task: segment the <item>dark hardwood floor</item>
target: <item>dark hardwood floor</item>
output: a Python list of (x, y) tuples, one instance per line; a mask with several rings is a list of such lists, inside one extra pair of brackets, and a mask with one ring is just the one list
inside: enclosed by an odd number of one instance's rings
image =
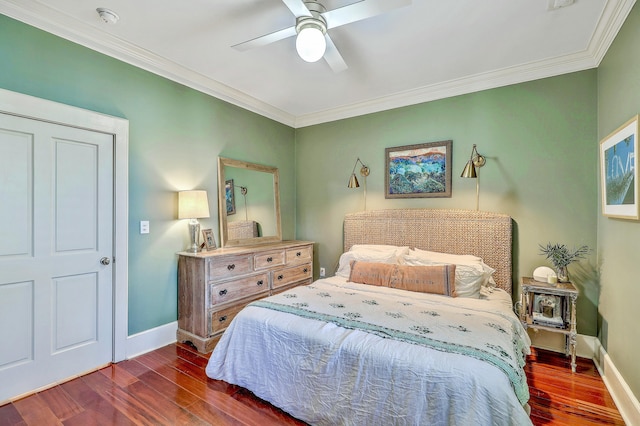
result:
[[(187, 345), (173, 344), (127, 361), (122, 362), (16, 401), (0, 406), (0, 425), (190, 425), (305, 425), (280, 410), (257, 398), (245, 389), (206, 378), (204, 370), (208, 358)], [(532, 420), (535, 425), (620, 425), (624, 424), (592, 361), (579, 358), (576, 374), (572, 374), (567, 360), (564, 356), (547, 351), (533, 350), (526, 368), (531, 394)]]

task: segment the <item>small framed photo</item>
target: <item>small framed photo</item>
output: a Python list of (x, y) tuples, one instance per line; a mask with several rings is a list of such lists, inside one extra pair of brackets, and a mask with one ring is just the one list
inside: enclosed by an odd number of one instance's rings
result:
[(533, 323), (543, 325), (559, 328), (564, 327), (564, 313), (563, 298), (557, 295), (539, 294), (535, 294), (534, 297), (532, 307), (532, 315)]
[(204, 241), (203, 243), (207, 250), (212, 250), (217, 248), (216, 243), (212, 229), (203, 229), (202, 232)]
[(236, 213), (235, 202), (234, 179), (230, 179), (225, 181), (225, 189), (226, 211), (227, 215), (232, 215)]
[(609, 217), (636, 220), (640, 219), (638, 197), (638, 161), (637, 157), (638, 145), (638, 114), (606, 137), (600, 143), (600, 166), (602, 201), (602, 214)]
[(439, 197), (451, 197), (452, 140), (435, 142), (387, 148), (385, 150), (385, 198), (416, 198)]

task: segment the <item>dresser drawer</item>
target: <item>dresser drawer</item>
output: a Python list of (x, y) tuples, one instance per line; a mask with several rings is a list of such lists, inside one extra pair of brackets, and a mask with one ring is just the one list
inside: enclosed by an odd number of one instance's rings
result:
[(288, 249), (286, 251), (286, 264), (291, 265), (303, 263), (307, 263), (312, 261), (313, 251), (312, 246), (306, 246), (302, 247)]
[(280, 250), (278, 251), (273, 251), (262, 253), (256, 254), (254, 257), (254, 265), (256, 270), (263, 269), (271, 267), (280, 265), (284, 265), (285, 261), (285, 250)]
[(309, 263), (297, 266), (279, 269), (272, 272), (272, 285), (274, 289), (294, 283), (312, 277), (312, 265)]
[(234, 301), (263, 292), (269, 291), (268, 273), (253, 275), (234, 280), (221, 283), (210, 284), (210, 306), (212, 306)]
[(236, 305), (217, 311), (211, 312), (210, 316), (211, 320), (210, 335), (213, 335), (220, 332), (224, 331), (235, 317), (250, 301), (246, 301), (248, 302)]
[(233, 277), (253, 272), (252, 263), (252, 257), (247, 255), (243, 255), (239, 256), (232, 256), (209, 259), (208, 265), (209, 269), (209, 280), (217, 280), (228, 277)]

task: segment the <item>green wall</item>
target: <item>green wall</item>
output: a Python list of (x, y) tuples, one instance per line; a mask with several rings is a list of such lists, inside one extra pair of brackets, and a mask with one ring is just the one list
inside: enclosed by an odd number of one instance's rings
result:
[[(293, 129), (155, 75), (0, 15), (0, 84), (1, 88), (128, 119), (130, 124), (129, 171), (129, 335), (177, 320), (177, 252), (188, 247), (187, 220), (177, 221), (177, 190), (204, 189), (208, 191), (211, 218), (201, 220), (202, 228), (213, 228), (219, 245), (217, 202), (217, 155), (279, 167), (280, 172), (283, 236), (290, 239), (294, 237), (295, 192), (294, 159), (295, 134)], [(150, 220), (150, 235), (139, 235), (139, 220)]]
[[(480, 209), (509, 214), (515, 220), (514, 265), (516, 283), (521, 275), (531, 276), (535, 267), (549, 264), (539, 253), (539, 243), (560, 242), (571, 246), (586, 244), (594, 250), (586, 261), (570, 266), (570, 273), (580, 289), (578, 331), (583, 334), (596, 335), (598, 284), (594, 273), (597, 212), (597, 127), (596, 70), (591, 70), (490, 90), (296, 130), (297, 205), (297, 236), (317, 243), (316, 275), (319, 266), (334, 272), (342, 247), (342, 223), (344, 214), (364, 209), (363, 188), (347, 189), (347, 182), (357, 156), (372, 169), (367, 182), (367, 209), (422, 208), (475, 208), (475, 180), (459, 178), (475, 142), (479, 152), (487, 157), (487, 163), (480, 171)], [(389, 147), (453, 139), (452, 198), (384, 199), (384, 148)]]
[[(640, 369), (638, 365), (637, 355), (640, 350), (640, 331), (634, 313), (640, 300), (640, 263), (637, 256), (640, 251), (640, 222), (609, 218), (601, 216), (601, 206), (598, 200), (599, 209), (598, 220), (598, 255), (601, 266), (601, 277), (602, 287), (599, 308), (600, 319), (598, 336), (613, 362), (622, 375), (636, 397), (640, 399)], [(636, 3), (598, 69), (598, 135), (600, 140), (640, 112), (640, 59), (638, 55), (640, 40), (640, 8)]]
[[(188, 246), (187, 223), (176, 220), (176, 190), (199, 188), (209, 190), (211, 218), (202, 220), (203, 227), (213, 228), (218, 239), (216, 197), (216, 157), (220, 155), (279, 167), (284, 238), (296, 237), (316, 241), (316, 277), (319, 265), (334, 270), (342, 247), (342, 221), (345, 213), (363, 210), (363, 188), (351, 190), (345, 186), (356, 158), (360, 157), (372, 170), (368, 183), (368, 209), (414, 207), (475, 208), (475, 180), (458, 178), (474, 142), (489, 162), (481, 171), (481, 209), (511, 214), (515, 222), (515, 278), (530, 274), (537, 265), (548, 264), (538, 253), (538, 245), (550, 241), (595, 247), (597, 214), (597, 74), (595, 70), (581, 72), (417, 105), (295, 130), (0, 15), (0, 87), (128, 119), (130, 124), (129, 330), (131, 334), (176, 320), (176, 252)], [(384, 198), (384, 147), (453, 139), (453, 198), (390, 200)], [(570, 270), (581, 291), (578, 328), (580, 333), (596, 335), (598, 292), (594, 254)], [(151, 220), (151, 234), (138, 235), (139, 220)]]

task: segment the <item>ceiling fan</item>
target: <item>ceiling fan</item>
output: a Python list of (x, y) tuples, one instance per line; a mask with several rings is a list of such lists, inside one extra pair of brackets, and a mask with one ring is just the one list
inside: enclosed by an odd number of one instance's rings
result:
[(412, 0), (361, 0), (343, 7), (327, 11), (325, 7), (318, 0), (281, 0), (297, 19), (294, 26), (277, 31), (231, 46), (238, 50), (243, 51), (262, 46), (296, 35), (296, 49), (300, 57), (307, 62), (315, 62), (324, 57), (331, 69), (336, 73), (347, 69), (347, 65), (327, 32), (330, 29), (375, 16), (410, 4)]

